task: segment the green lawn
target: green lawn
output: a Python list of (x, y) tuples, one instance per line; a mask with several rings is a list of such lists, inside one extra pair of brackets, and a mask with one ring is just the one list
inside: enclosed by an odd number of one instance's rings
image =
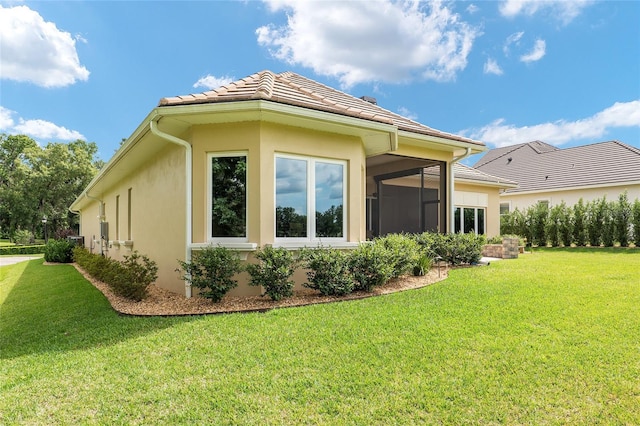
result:
[(494, 262), (490, 266), (453, 270), (449, 279), (426, 288), (362, 300), (247, 314), (170, 318), (136, 318), (116, 315), (101, 294), (69, 266), (42, 266), (42, 259), (2, 268), (0, 283), (0, 424), (374, 424), (640, 424), (640, 250), (608, 249), (548, 249), (521, 256), (518, 260)]

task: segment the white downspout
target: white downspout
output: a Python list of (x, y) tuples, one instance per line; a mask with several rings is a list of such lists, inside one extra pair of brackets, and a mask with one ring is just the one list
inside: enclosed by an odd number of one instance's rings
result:
[[(189, 143), (172, 135), (160, 131), (157, 126), (157, 121), (161, 117), (154, 117), (150, 122), (150, 131), (155, 135), (167, 141), (185, 147), (185, 161), (186, 197), (186, 230), (185, 253), (185, 262), (191, 262), (192, 230), (192, 148)], [(192, 290), (190, 285), (185, 280), (185, 295), (188, 299), (192, 297)]]
[(449, 174), (448, 178), (449, 186), (450, 204), (450, 208), (449, 215), (450, 213), (449, 228), (449, 233), (455, 233), (455, 225), (454, 221), (455, 215), (455, 206), (454, 201), (455, 181), (454, 164), (466, 158), (471, 155), (471, 148), (466, 147), (466, 152), (462, 155), (458, 157), (453, 158), (449, 165)]

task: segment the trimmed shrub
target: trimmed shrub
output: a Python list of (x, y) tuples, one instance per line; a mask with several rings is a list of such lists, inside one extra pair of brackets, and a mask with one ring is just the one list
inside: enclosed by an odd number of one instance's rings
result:
[(116, 294), (135, 301), (139, 301), (148, 296), (147, 287), (157, 279), (157, 264), (144, 255), (140, 255), (136, 250), (129, 256), (124, 256), (125, 260), (122, 263), (115, 260), (98, 254), (91, 253), (83, 247), (75, 246), (73, 249), (73, 260), (90, 275), (94, 278), (107, 284)]
[(263, 286), (265, 290), (265, 295), (269, 295), (271, 299), (276, 301), (293, 295), (294, 281), (290, 279), (295, 270), (297, 263), (293, 256), (292, 252), (283, 248), (274, 248), (268, 245), (255, 253), (255, 256), (260, 263), (247, 265), (247, 270), (250, 275), (250, 279), (249, 284), (253, 286)]
[(202, 250), (193, 252), (191, 262), (178, 261), (183, 272), (182, 278), (186, 281), (193, 287), (200, 289), (200, 295), (215, 302), (220, 302), (227, 292), (239, 284), (232, 277), (243, 270), (242, 265), (237, 253), (227, 248), (218, 246), (216, 247), (207, 247)]
[(407, 234), (389, 234), (376, 240), (374, 244), (381, 244), (386, 250), (380, 252), (385, 256), (385, 260), (393, 267), (393, 271), (392, 278), (400, 277), (410, 272), (421, 254), (420, 247), (413, 237)]
[(137, 301), (143, 300), (148, 294), (147, 287), (157, 279), (157, 273), (158, 269), (156, 263), (148, 258), (146, 255), (141, 255), (135, 250), (130, 256), (124, 256), (124, 261), (111, 264), (114, 268), (111, 284), (111, 286), (116, 293), (126, 298)]
[(27, 254), (39, 254), (44, 253), (45, 245), (16, 246), (18, 245), (14, 246), (0, 247), (0, 255), (6, 255)]
[(391, 279), (394, 273), (394, 269), (393, 265), (387, 262), (386, 247), (378, 240), (368, 243), (363, 243), (350, 253), (349, 258), (350, 269), (354, 279), (354, 290), (372, 291), (373, 287), (382, 285)]
[(455, 265), (466, 264), (473, 264), (478, 262), (482, 256), (482, 249), (486, 243), (486, 239), (484, 235), (477, 235), (473, 233), (461, 234), (463, 233), (453, 234), (424, 233), (413, 236), (415, 240), (422, 248), (422, 252), (433, 259), (439, 257), (451, 264)]
[(49, 240), (44, 249), (44, 257), (45, 261), (49, 262), (62, 263), (71, 263), (73, 260), (73, 249), (74, 245), (69, 242), (65, 240)]
[(317, 290), (324, 295), (345, 295), (351, 293), (354, 288), (354, 279), (349, 268), (349, 260), (348, 255), (344, 252), (336, 249), (328, 248), (319, 248), (315, 249), (302, 249), (300, 257), (303, 262), (304, 267), (308, 268), (307, 275), (309, 282), (304, 284), (305, 287)]

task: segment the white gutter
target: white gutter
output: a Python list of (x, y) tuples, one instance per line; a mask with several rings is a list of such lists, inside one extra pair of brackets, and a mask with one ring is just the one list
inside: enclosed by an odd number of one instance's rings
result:
[(453, 158), (449, 165), (449, 177), (448, 175), (449, 181), (450, 207), (449, 233), (455, 233), (455, 225), (454, 221), (455, 215), (454, 194), (455, 189), (455, 181), (454, 164), (470, 156), (471, 154), (471, 148), (467, 146), (466, 151), (463, 155)]
[[(162, 116), (155, 116), (150, 120), (149, 125), (151, 133), (167, 141), (185, 147), (185, 175), (186, 183), (185, 187), (186, 195), (186, 227), (185, 256), (185, 262), (191, 262), (192, 230), (192, 148), (189, 143), (172, 135), (165, 133), (158, 129), (157, 122)], [(185, 280), (185, 295), (188, 299), (192, 297), (192, 290), (190, 285)]]

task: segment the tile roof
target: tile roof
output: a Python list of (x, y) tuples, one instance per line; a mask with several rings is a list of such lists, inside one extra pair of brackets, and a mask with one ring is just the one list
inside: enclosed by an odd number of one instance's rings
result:
[(160, 107), (167, 106), (186, 105), (254, 100), (259, 99), (373, 121), (393, 125), (400, 130), (418, 134), (437, 137), (476, 145), (483, 147), (483, 143), (471, 139), (434, 129), (387, 110), (372, 103), (337, 90), (292, 72), (275, 73), (265, 70), (228, 84), (214, 90), (196, 94), (163, 98), (159, 102)]
[(490, 150), (473, 166), (481, 171), (519, 182), (519, 187), (505, 191), (511, 193), (534, 191), (545, 191), (579, 187), (593, 187), (630, 182), (640, 183), (640, 150), (618, 141), (610, 141), (563, 149), (557, 148), (539, 141)]
[(486, 173), (475, 168), (470, 167), (460, 163), (454, 163), (454, 173), (455, 179), (459, 179), (496, 184), (504, 184), (507, 186), (517, 186), (517, 182), (515, 181), (499, 177)]

